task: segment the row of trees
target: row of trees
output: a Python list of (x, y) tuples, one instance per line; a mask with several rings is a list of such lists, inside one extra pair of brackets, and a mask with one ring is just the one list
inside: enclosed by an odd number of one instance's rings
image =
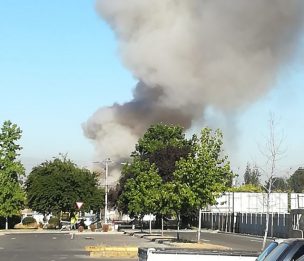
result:
[[(181, 127), (157, 124), (151, 126), (136, 145), (128, 164), (124, 166), (121, 177), (115, 188), (110, 190), (109, 195), (110, 204), (123, 213), (128, 214), (132, 217), (140, 219), (146, 214), (154, 214), (159, 217), (166, 216), (174, 216), (177, 220), (186, 223), (196, 214), (198, 210), (210, 204), (214, 204), (218, 196), (227, 190), (231, 190), (232, 180), (234, 176), (230, 168), (230, 164), (222, 149), (222, 133), (218, 130), (214, 131), (205, 127), (198, 136), (186, 137)], [(18, 158), (21, 148), (17, 143), (21, 136), (22, 132), (18, 126), (6, 120), (1, 128), (0, 141), (0, 216), (7, 218), (19, 214), (21, 209), (26, 206), (44, 214), (64, 212), (76, 212), (76, 201), (84, 202), (83, 210), (92, 210), (96, 212), (104, 206), (104, 189), (98, 187), (97, 176), (86, 169), (79, 168), (65, 156), (44, 162), (33, 168), (23, 185), (20, 181), (24, 174), (24, 169)], [(271, 180), (271, 191), (287, 191), (302, 192), (304, 188), (303, 170), (299, 169), (287, 180), (273, 176)], [(251, 168), (248, 164), (244, 176), (244, 183), (241, 187), (232, 189), (239, 191), (265, 191), (269, 186), (269, 181), (263, 187), (260, 181), (261, 175), (258, 168)]]
[[(289, 192), (302, 193), (304, 190), (304, 168), (299, 168), (289, 177), (282, 177), (274, 176), (272, 182), (272, 192)], [(258, 167), (252, 167), (248, 163), (244, 175), (244, 181), (243, 185), (235, 189), (239, 191), (260, 192), (265, 191), (265, 188), (269, 188), (269, 180), (266, 180), (264, 184), (262, 183), (261, 178), (261, 174)]]
[(21, 209), (28, 207), (46, 215), (51, 213), (56, 215), (62, 212), (67, 212), (71, 213), (77, 211), (76, 202), (80, 201), (84, 203), (82, 210), (87, 211), (91, 210), (98, 212), (104, 205), (104, 189), (98, 186), (97, 178), (97, 174), (93, 173), (86, 169), (78, 167), (65, 156), (51, 160), (53, 161), (46, 161), (35, 167), (33, 169), (27, 178), (25, 183), (21, 182), (25, 172), (22, 164), (18, 159), (22, 148), (18, 143), (22, 133), (21, 129), (15, 124), (13, 124), (9, 121), (5, 121), (1, 129), (0, 136), (0, 217), (6, 218), (6, 228), (8, 228), (8, 219), (16, 216), (20, 216)]
[(174, 215), (177, 220), (179, 226), (181, 219), (186, 220), (200, 209), (216, 202), (217, 197), (231, 186), (233, 176), (227, 156), (223, 156), (222, 143), (222, 134), (219, 130), (213, 131), (208, 128), (204, 128), (201, 132), (200, 137), (193, 135), (190, 139), (186, 139), (185, 135), (182, 128), (178, 126), (169, 126), (162, 124), (157, 124), (150, 127), (141, 139), (140, 138), (131, 157), (131, 161), (123, 168), (121, 177), (115, 189), (110, 190), (110, 197), (112, 204), (124, 213), (126, 213), (135, 218), (142, 219), (145, 214), (154, 214), (158, 216), (163, 216)]

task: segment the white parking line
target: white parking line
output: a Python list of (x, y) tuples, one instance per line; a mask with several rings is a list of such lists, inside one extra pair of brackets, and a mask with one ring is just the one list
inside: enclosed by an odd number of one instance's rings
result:
[(256, 242), (262, 242), (264, 240), (260, 239), (254, 239), (249, 241)]

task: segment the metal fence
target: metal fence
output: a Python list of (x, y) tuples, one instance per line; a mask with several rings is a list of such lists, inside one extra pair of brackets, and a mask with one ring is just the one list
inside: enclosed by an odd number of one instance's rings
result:
[(266, 225), (266, 215), (267, 205), (269, 202), (269, 211), (270, 215), (269, 220), (269, 225), (268, 236), (286, 238), (290, 235), (296, 234), (299, 237), (303, 237), (304, 233), (304, 193), (271, 193), (268, 202), (266, 193), (232, 192), (228, 192), (217, 199), (217, 204), (206, 209), (202, 214), (202, 227), (222, 231), (239, 233), (257, 235), (263, 236)]
[[(231, 232), (256, 235), (263, 236), (265, 231), (266, 223), (266, 213), (222, 213), (206, 212), (202, 212), (202, 228), (217, 230), (227, 232)], [(289, 234), (290, 226), (290, 213), (271, 213), (269, 217), (269, 224), (268, 237), (274, 237), (287, 238)]]

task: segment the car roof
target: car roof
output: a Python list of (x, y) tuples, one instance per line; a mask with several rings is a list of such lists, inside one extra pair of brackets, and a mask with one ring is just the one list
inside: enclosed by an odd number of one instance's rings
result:
[(287, 239), (280, 241), (277, 242), (281, 243), (285, 243), (290, 244), (298, 242), (304, 242), (304, 238), (291, 238)]

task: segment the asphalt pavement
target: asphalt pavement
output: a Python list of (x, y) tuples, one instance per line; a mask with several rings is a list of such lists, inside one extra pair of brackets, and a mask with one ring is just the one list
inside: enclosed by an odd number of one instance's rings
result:
[[(261, 251), (263, 239), (262, 237), (244, 235), (231, 233), (225, 233), (214, 231), (201, 231), (200, 242), (203, 243), (212, 243), (212, 244), (224, 246), (232, 250), (249, 251), (254, 251), (258, 252)], [(187, 230), (189, 231), (182, 231), (180, 234), (180, 238), (183, 240), (197, 242), (197, 231)], [(164, 235), (172, 236), (176, 236), (176, 232), (171, 231), (165, 231)], [(266, 244), (268, 244), (273, 240), (268, 239)]]
[[(93, 246), (106, 245), (115, 245), (124, 246), (128, 245), (141, 246), (153, 246), (154, 243), (149, 241), (134, 237), (134, 238), (120, 233), (118, 234), (85, 233), (81, 234), (79, 233), (71, 234), (67, 232), (57, 233), (35, 233), (37, 232), (30, 233), (15, 232), (11, 233), (3, 234), (0, 237), (0, 261), (38, 261), (42, 260), (53, 261), (60, 261), (64, 260), (68, 261), (87, 260), (93, 260), (89, 255), (89, 252), (85, 251), (85, 247), (89, 245)], [(102, 260), (113, 260), (105, 258)], [(137, 259), (129, 259), (133, 261)]]
[[(11, 230), (7, 232), (0, 230), (0, 261), (38, 261), (42, 260), (55, 261), (63, 261), (92, 260), (89, 252), (85, 250), (87, 246), (95, 247), (93, 246), (116, 247), (141, 247), (168, 248), (172, 247), (171, 240), (164, 240), (160, 235), (160, 231), (152, 231), (153, 235), (149, 234), (148, 231), (143, 232), (131, 230), (126, 233), (118, 232), (84, 232), (80, 233), (75, 231), (70, 232), (42, 230), (40, 231), (26, 231)], [(240, 235), (236, 234), (217, 233), (213, 231), (201, 231), (201, 243), (207, 243), (226, 247), (232, 250), (257, 251), (261, 251), (262, 242), (262, 238), (258, 237)], [(196, 242), (197, 232), (192, 230), (185, 231), (181, 230), (180, 237), (186, 241)], [(164, 231), (164, 239), (176, 239), (176, 231)], [(101, 260), (113, 260), (105, 257)], [(133, 258), (127, 260), (138, 260)], [(160, 241), (164, 244), (159, 244)], [(116, 258), (116, 261), (121, 260)]]
[[(118, 233), (106, 232), (108, 233), (90, 232), (85, 232), (81, 233), (77, 232), (43, 231), (23, 231), (11, 230), (7, 232), (0, 231), (0, 261), (38, 261), (42, 260), (53, 261), (60, 261), (64, 260), (68, 261), (87, 260), (92, 260), (92, 257), (89, 256), (89, 252), (85, 250), (85, 246), (105, 246), (128, 247), (132, 246), (137, 247), (154, 247), (158, 245), (157, 243), (144, 239), (127, 235), (120, 232)], [(105, 257), (101, 260), (113, 260)], [(138, 260), (136, 259), (127, 259), (130, 260)], [(121, 260), (116, 258), (116, 261)]]

